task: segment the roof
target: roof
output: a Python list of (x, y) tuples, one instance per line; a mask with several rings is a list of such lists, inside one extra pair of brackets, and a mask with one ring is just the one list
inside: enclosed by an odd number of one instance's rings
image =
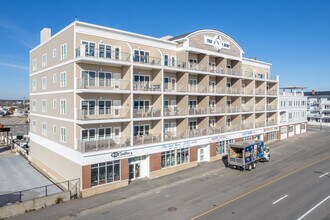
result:
[(280, 89), (305, 89), (308, 87), (299, 86), (291, 85), (293, 86), (280, 87)]
[(197, 31), (198, 31), (197, 29), (196, 31), (194, 31), (186, 33), (176, 36), (173, 37), (167, 40), (172, 41), (186, 37), (192, 33), (196, 32)]
[(325, 96), (330, 96), (330, 91), (315, 91), (313, 92), (305, 92), (304, 95), (307, 96), (320, 96), (318, 97)]

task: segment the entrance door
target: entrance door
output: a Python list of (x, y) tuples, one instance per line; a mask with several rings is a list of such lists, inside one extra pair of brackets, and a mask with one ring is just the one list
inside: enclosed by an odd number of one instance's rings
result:
[(202, 161), (204, 161), (204, 148), (200, 148), (199, 151), (199, 159), (200, 163)]
[(118, 116), (119, 118), (120, 114), (121, 104), (121, 100), (113, 100), (113, 103), (114, 107), (113, 105), (114, 112), (114, 116)]
[(129, 179), (132, 180), (136, 179), (140, 177), (140, 162), (136, 162), (138, 163), (129, 164)]
[(172, 91), (176, 91), (176, 78), (171, 78), (171, 87)]
[(119, 73), (113, 73), (113, 87), (116, 89), (120, 89), (120, 84), (121, 74)]
[(169, 114), (174, 115), (176, 114), (175, 110), (176, 106), (176, 100), (170, 100), (170, 111), (171, 113)]
[(113, 139), (116, 143), (117, 144), (122, 144), (120, 143), (121, 133), (121, 128), (119, 127), (114, 127), (113, 130), (114, 134), (113, 132)]

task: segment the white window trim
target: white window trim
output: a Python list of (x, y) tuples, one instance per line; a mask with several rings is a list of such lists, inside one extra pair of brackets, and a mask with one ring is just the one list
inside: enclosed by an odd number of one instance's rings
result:
[[(42, 112), (45, 113), (47, 112), (47, 100), (46, 99), (42, 99)], [(44, 104), (45, 102), (45, 106)]]
[(37, 102), (34, 98), (32, 101), (32, 111), (36, 112), (37, 110)]
[[(66, 102), (67, 104), (66, 99), (60, 99), (60, 115), (67, 115), (67, 105)], [(65, 112), (62, 112), (63, 108), (62, 109), (62, 104), (63, 100), (65, 104)]]
[(46, 90), (47, 88), (47, 77), (42, 77), (42, 90)]
[(42, 57), (42, 68), (47, 67), (47, 54), (43, 54)]
[[(61, 52), (60, 50), (61, 54), (61, 61), (68, 59), (67, 58), (67, 54), (68, 48), (67, 47), (67, 43), (65, 43), (61, 45)], [(63, 48), (65, 46), (65, 54), (64, 52)], [(64, 53), (65, 55), (64, 57)]]
[(32, 64), (32, 71), (36, 71), (37, 69), (37, 59), (33, 59)]
[(37, 80), (35, 79), (33, 80), (32, 81), (32, 91), (37, 91)]
[(57, 51), (56, 48), (54, 48), (52, 53), (53, 57), (53, 59), (55, 59), (57, 55)]
[(57, 83), (57, 74), (55, 72), (52, 77), (52, 83)]
[[(42, 122), (42, 135), (46, 136), (47, 134), (47, 123), (46, 122)], [(44, 130), (44, 126), (45, 124), (45, 128)]]
[[(60, 73), (60, 87), (63, 88), (67, 87), (67, 76), (66, 71), (64, 71)], [(65, 75), (65, 82), (66, 83), (62, 84), (63, 79), (62, 81), (62, 75)]]
[(55, 125), (53, 125), (53, 134), (57, 134), (57, 126)]
[[(65, 127), (60, 127), (60, 141), (63, 143), (67, 143), (67, 128)], [(63, 130), (65, 130), (65, 141), (63, 138)]]
[(35, 133), (36, 132), (37, 124), (36, 120), (33, 120), (32, 123), (32, 129)]

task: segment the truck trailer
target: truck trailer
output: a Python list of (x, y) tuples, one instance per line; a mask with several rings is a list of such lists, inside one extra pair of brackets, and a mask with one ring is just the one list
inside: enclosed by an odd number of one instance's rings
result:
[(249, 141), (246, 141), (230, 144), (228, 151), (228, 165), (229, 167), (238, 169), (243, 170), (249, 170), (249, 171), (256, 168), (257, 164), (259, 161), (266, 162), (270, 161), (270, 155), (269, 148), (265, 146), (263, 141), (260, 141), (253, 140)]

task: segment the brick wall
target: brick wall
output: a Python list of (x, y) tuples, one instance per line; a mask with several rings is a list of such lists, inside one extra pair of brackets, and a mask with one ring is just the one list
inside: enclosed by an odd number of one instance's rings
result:
[(193, 146), (195, 147), (191, 147), (190, 150), (190, 162), (197, 161), (197, 146)]
[(210, 157), (212, 157), (216, 156), (216, 143), (211, 143), (210, 146)]
[(91, 188), (91, 165), (87, 165), (82, 167), (82, 189), (84, 189)]
[(121, 180), (127, 180), (128, 178), (128, 171), (129, 173), (128, 164), (128, 159), (122, 159), (121, 162)]
[(150, 172), (158, 170), (162, 169), (161, 168), (161, 153), (154, 153), (156, 154), (151, 154), (150, 157)]

